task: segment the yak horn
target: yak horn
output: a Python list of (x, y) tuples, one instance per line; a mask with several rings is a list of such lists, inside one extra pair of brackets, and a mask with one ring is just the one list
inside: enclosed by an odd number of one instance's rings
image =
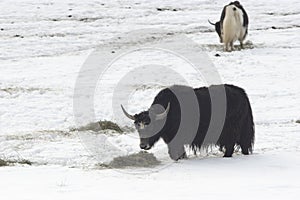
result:
[(135, 120), (135, 117), (134, 116), (129, 114), (124, 108), (121, 104), (121, 107), (123, 112), (129, 119), (134, 120)]
[(215, 25), (216, 24), (212, 23), (209, 19), (208, 21), (211, 25)]
[(168, 105), (164, 112), (160, 114), (157, 114), (156, 116), (156, 120), (160, 120), (164, 119), (167, 115), (169, 111), (170, 107), (170, 103), (168, 103)]

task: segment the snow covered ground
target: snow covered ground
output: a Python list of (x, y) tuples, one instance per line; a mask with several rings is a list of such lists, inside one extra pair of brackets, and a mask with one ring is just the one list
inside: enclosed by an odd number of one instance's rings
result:
[[(248, 44), (244, 50), (224, 53), (212, 26), (207, 23), (207, 19), (218, 21), (222, 7), (229, 1), (188, 0), (183, 2), (175, 0), (162, 1), (156, 0), (117, 1), (23, 0), (15, 1), (1, 1), (0, 30), (0, 159), (27, 159), (34, 163), (33, 166), (0, 167), (0, 177), (1, 199), (121, 199), (148, 199), (152, 198), (193, 199), (197, 198), (224, 199), (240, 198), (247, 199), (259, 198), (286, 199), (296, 199), (300, 194), (300, 124), (295, 123), (300, 117), (300, 67), (300, 2), (295, 0), (263, 1), (250, 0), (242, 2), (250, 17)], [(203, 48), (217, 69), (224, 83), (234, 84), (244, 88), (248, 94), (253, 108), (256, 130), (256, 140), (254, 154), (250, 156), (236, 155), (229, 159), (223, 159), (220, 154), (214, 152), (196, 157), (191, 154), (189, 160), (174, 162), (169, 159), (165, 144), (159, 143), (152, 151), (162, 164), (152, 169), (132, 168), (119, 170), (97, 168), (97, 163), (108, 162), (117, 156), (139, 152), (137, 133), (132, 132), (125, 134), (93, 134), (89, 132), (69, 131), (76, 126), (73, 110), (73, 98), (76, 79), (81, 68), (91, 52), (97, 48), (102, 49), (108, 41), (113, 46), (117, 41), (109, 39), (130, 31), (149, 28), (159, 30), (166, 30), (172, 35), (183, 34), (197, 43)], [(173, 56), (151, 51), (132, 54), (113, 64), (111, 74), (118, 74), (142, 64), (166, 64), (179, 70), (189, 81), (192, 86), (199, 87), (204, 84), (200, 78), (186, 70), (186, 63)], [(103, 78), (105, 89), (98, 87), (95, 92), (95, 113), (98, 120), (116, 120), (111, 107), (112, 88), (119, 77), (111, 75)], [(148, 108), (157, 92), (161, 89), (161, 85), (141, 85), (135, 94), (130, 97), (129, 111), (133, 113)], [(143, 44), (137, 37), (127, 42)], [(124, 120), (120, 125), (132, 126), (129, 121)], [(146, 43), (156, 43), (160, 39), (154, 38)], [(84, 141), (91, 135), (94, 141)]]

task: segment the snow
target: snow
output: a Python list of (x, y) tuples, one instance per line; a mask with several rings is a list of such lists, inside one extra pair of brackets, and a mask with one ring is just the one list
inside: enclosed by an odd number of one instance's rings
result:
[(275, 155), (256, 155), (249, 157), (245, 157), (241, 156), (228, 159), (212, 158), (194, 159), (182, 161), (162, 170), (157, 171), (150, 173), (144, 172), (138, 169), (129, 173), (123, 171), (107, 170), (91, 170), (71, 169), (66, 167), (54, 166), (50, 167), (46, 166), (38, 167), (13, 167), (1, 169), (1, 176), (5, 181), (1, 181), (1, 188), (6, 188), (1, 193), (2, 199), (80, 199), (84, 198), (89, 199), (135, 199), (142, 198), (147, 200), (155, 198), (159, 199), (164, 198), (180, 199), (184, 198), (189, 199), (201, 198), (206, 199), (230, 199), (238, 197), (245, 199), (261, 198), (284, 199), (297, 199), (299, 191), (299, 183), (294, 172), (297, 171), (300, 163), (298, 157), (289, 153), (283, 153)]
[[(300, 124), (294, 122), (300, 118), (300, 86), (299, 82), (300, 72), (300, 40), (299, 36), (300, 12), (300, 2), (295, 0), (285, 1), (241, 1), (249, 15), (250, 21), (248, 44), (246, 49), (229, 53), (223, 51), (217, 35), (206, 19), (214, 21), (219, 19), (221, 10), (228, 1), (187, 0), (183, 3), (175, 0), (163, 1), (156, 0), (152, 1), (101, 1), (43, 0), (18, 0), (13, 3), (9, 1), (1, 1), (0, 29), (0, 159), (27, 159), (33, 162), (33, 166), (20, 166), (0, 167), (1, 184), (1, 199), (121, 199), (144, 199), (161, 198), (184, 199), (206, 198), (213, 199), (230, 199), (238, 197), (245, 199), (261, 198), (284, 199), (296, 199), (300, 193)], [(106, 48), (107, 42), (113, 46), (117, 44), (116, 36), (121, 35), (125, 45), (141, 45), (158, 43), (160, 37), (164, 37), (160, 31), (156, 32), (157, 39), (126, 38), (125, 32), (149, 28), (156, 30), (166, 30), (176, 36), (182, 34), (191, 39), (202, 47), (217, 69), (223, 82), (237, 85), (245, 89), (250, 99), (254, 116), (256, 132), (254, 155), (244, 156), (239, 153), (226, 160), (216, 149), (195, 156), (189, 151), (189, 159), (176, 162), (170, 160), (165, 144), (160, 141), (151, 151), (163, 163), (155, 168), (102, 169), (96, 164), (109, 162), (115, 157), (139, 152), (137, 132), (123, 133), (96, 134), (89, 131), (81, 132), (69, 130), (77, 126), (74, 116), (73, 103), (75, 85), (78, 74), (89, 55), (96, 49)], [(155, 65), (162, 64), (170, 67), (187, 79), (190, 85), (197, 87), (205, 85), (205, 81), (191, 70), (188, 64), (178, 57), (156, 51), (139, 51), (125, 56), (113, 63), (108, 74), (97, 84), (94, 101), (96, 119), (117, 121), (120, 125), (133, 127), (132, 123), (121, 116), (114, 116), (111, 105), (112, 91), (119, 79), (125, 74), (139, 66), (150, 64)], [(156, 93), (164, 86), (154, 81), (153, 83), (130, 87), (137, 89), (130, 96), (127, 109), (132, 113), (147, 109)], [(171, 80), (169, 84), (175, 83), (179, 80)], [(165, 11), (157, 11), (160, 7)], [(124, 120), (118, 122), (118, 117)]]

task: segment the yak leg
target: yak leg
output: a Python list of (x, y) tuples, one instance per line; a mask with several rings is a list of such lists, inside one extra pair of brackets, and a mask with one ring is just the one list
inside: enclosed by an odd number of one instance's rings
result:
[(225, 145), (225, 150), (226, 148), (225, 152), (224, 157), (232, 157), (232, 155), (234, 151), (234, 144), (228, 144), (230, 145)]
[(224, 46), (224, 51), (229, 52), (230, 51), (229, 48), (229, 43), (225, 43)]
[(234, 49), (233, 42), (230, 42), (230, 47), (232, 52)]
[(188, 158), (186, 152), (184, 152), (178, 159), (178, 160), (181, 159), (187, 159)]
[(242, 149), (242, 154), (247, 155), (249, 155), (249, 152), (248, 148), (243, 147), (245, 148), (241, 147)]
[(251, 149), (251, 145), (252, 147), (250, 140), (248, 143), (244, 138), (242, 141), (241, 139), (240, 146), (242, 150), (242, 154), (247, 155), (249, 155), (249, 149)]
[(168, 144), (168, 148), (169, 150), (168, 152), (171, 158), (172, 159), (176, 161), (180, 159), (184, 159), (187, 158), (187, 154), (186, 153), (183, 145), (172, 145)]
[(248, 115), (248, 119), (250, 117), (251, 118), (246, 120), (241, 128), (240, 133), (240, 139), (239, 143), (242, 150), (242, 154), (247, 155), (249, 155), (249, 153), (252, 153), (252, 143), (254, 139), (254, 134), (253, 123), (251, 119), (253, 117), (249, 116)]
[(240, 39), (240, 48), (243, 49), (244, 48), (243, 43), (242, 39), (241, 41)]

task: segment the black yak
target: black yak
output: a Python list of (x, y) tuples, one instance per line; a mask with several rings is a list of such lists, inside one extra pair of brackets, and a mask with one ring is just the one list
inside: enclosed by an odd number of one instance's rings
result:
[(227, 51), (233, 50), (233, 44), (237, 39), (238, 41), (239, 39), (241, 48), (243, 48), (243, 42), (245, 39), (248, 33), (248, 29), (249, 19), (247, 14), (245, 10), (239, 1), (234, 1), (225, 6), (224, 7), (222, 11), (221, 17), (219, 22), (213, 23), (209, 21), (209, 23), (215, 26), (215, 29), (219, 36), (221, 44), (222, 43), (224, 43), (224, 49)]
[[(187, 145), (195, 151), (199, 150), (210, 145), (216, 145), (220, 147), (220, 150), (225, 150), (224, 157), (231, 157), (234, 151), (235, 146), (240, 146), (243, 154), (246, 155), (252, 153), (254, 141), (254, 126), (252, 112), (249, 100), (244, 90), (236, 86), (224, 84), (226, 85), (214, 85), (209, 87), (193, 88), (186, 86), (175, 85), (160, 91), (155, 98), (149, 110), (133, 115), (130, 114), (121, 106), (124, 113), (127, 117), (134, 121), (135, 126), (139, 132), (141, 149), (148, 150), (153, 147), (156, 142), (161, 138), (168, 144), (169, 153), (170, 157), (174, 160), (185, 158), (186, 154), (183, 147)], [(217, 136), (217, 140), (204, 144), (204, 140), (208, 136), (207, 133), (210, 126), (214, 126), (211, 121), (212, 117), (212, 106), (211, 91), (221, 91), (223, 88), (225, 103), (221, 106), (226, 107), (224, 114), (224, 118), (222, 126), (218, 134), (213, 132)], [(185, 101), (189, 103), (189, 94), (190, 90), (196, 96), (196, 106), (191, 108), (192, 110), (188, 111), (184, 120), (181, 102)], [(181, 123), (187, 123), (187, 127), (183, 131), (183, 136), (175, 146), (170, 145), (176, 136)], [(191, 132), (193, 124), (189, 124), (193, 110), (199, 110), (199, 116), (194, 134)], [(160, 105), (161, 109), (159, 112), (154, 105)], [(184, 97), (178, 101), (178, 96)], [(192, 140), (186, 140), (186, 138), (191, 138), (192, 135)]]

